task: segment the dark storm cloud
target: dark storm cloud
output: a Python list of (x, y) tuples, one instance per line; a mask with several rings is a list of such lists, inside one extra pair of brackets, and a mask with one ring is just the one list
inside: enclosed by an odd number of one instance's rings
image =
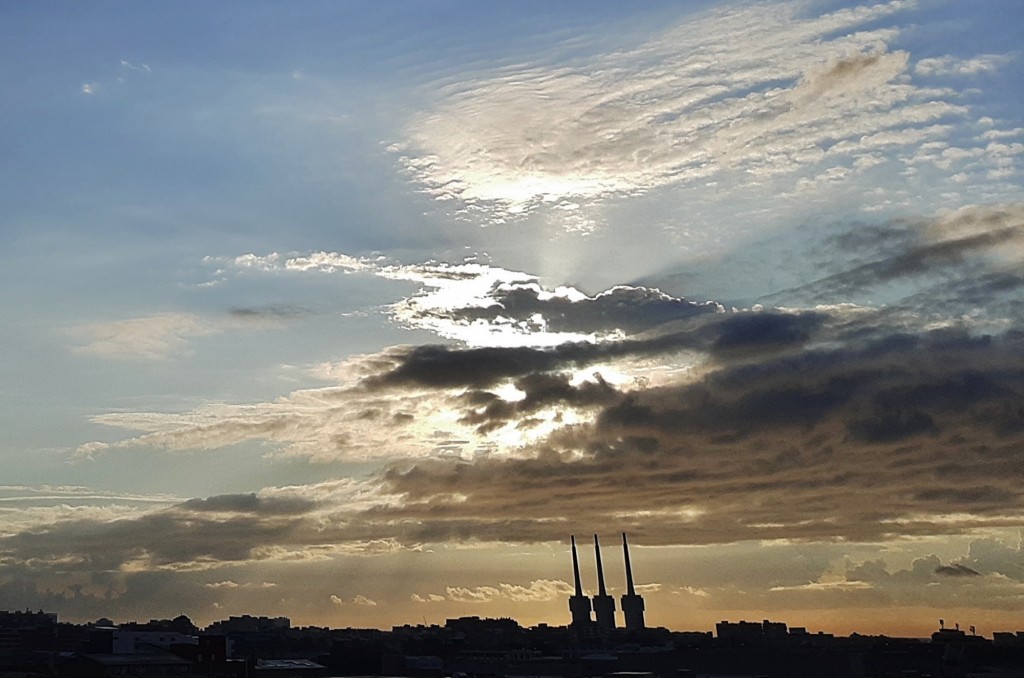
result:
[(818, 281), (814, 284), (825, 292), (835, 293), (845, 289), (867, 287), (902, 277), (930, 273), (948, 266), (963, 266), (970, 256), (1022, 237), (1021, 226), (1011, 226), (992, 231), (933, 243), (919, 244), (897, 254), (859, 266), (851, 270)]
[(239, 307), (230, 309), (229, 313), (231, 317), (240, 320), (251, 320), (255, 321), (266, 320), (286, 320), (311, 314), (309, 310), (300, 307), (287, 305), (286, 306), (276, 305), (275, 306), (253, 307)]
[(1004, 293), (1018, 289), (1021, 285), (1017, 271), (1024, 255), (1024, 204), (973, 205), (941, 217), (913, 221), (901, 220), (880, 224), (855, 223), (807, 247), (803, 255), (824, 274), (815, 280), (766, 295), (763, 299), (774, 303), (781, 300), (806, 299), (821, 301), (846, 301), (854, 294), (884, 288), (899, 293), (896, 283), (906, 280), (914, 281), (916, 294), (924, 286), (927, 299), (934, 300), (936, 294), (965, 304), (997, 301), (983, 295)]
[(823, 325), (826, 316), (816, 313), (749, 312), (732, 314), (716, 313), (687, 329), (649, 337), (594, 343), (587, 342), (567, 343), (549, 349), (526, 347), (490, 347), (462, 349), (438, 345), (417, 346), (393, 354), (394, 366), (384, 372), (366, 378), (361, 382), (366, 388), (411, 386), (449, 388), (460, 386), (482, 388), (510, 379), (532, 374), (582, 367), (603, 360), (649, 356), (687, 350), (711, 351), (716, 353), (769, 352), (802, 345)]
[(972, 569), (961, 564), (955, 564), (951, 565), (939, 566), (934, 570), (935, 574), (945, 577), (973, 577), (980, 576), (980, 573)]
[(263, 515), (285, 515), (305, 513), (316, 507), (317, 503), (313, 501), (296, 497), (262, 497), (253, 492), (246, 494), (234, 494), (218, 495), (203, 499), (199, 498), (189, 500), (179, 505), (179, 509), (198, 512), (221, 512), (244, 513)]
[(134, 518), (109, 521), (94, 519), (69, 520), (0, 538), (0, 561), (13, 558), (17, 562), (41, 562), (75, 563), (72, 569), (112, 571), (133, 560), (144, 559), (156, 566), (186, 563), (247, 560), (260, 546), (290, 543), (289, 535), (302, 528), (304, 516), (316, 506), (315, 502), (296, 497), (260, 497), (254, 494), (238, 494), (196, 499)]
[[(519, 401), (501, 402), (483, 388), (462, 394), (463, 413), (479, 428), (529, 419), (530, 412), (550, 404), (573, 403), (601, 410), (594, 424), (564, 426), (519, 458), (433, 459), (392, 464), (376, 480), (391, 499), (359, 510), (292, 499), (241, 494), (195, 499), (131, 519), (66, 521), (0, 538), (0, 561), (43, 571), (115, 571), (130, 563), (176, 570), (265, 558), (276, 549), (288, 553), (385, 538), (407, 545), (450, 540), (549, 541), (595, 525), (615, 526), (650, 544), (719, 543), (772, 538), (874, 540), (900, 535), (946, 534), (981, 526), (1019, 526), (1019, 507), (1024, 504), (1023, 431), (1004, 424), (1024, 410), (1024, 334), (980, 338), (949, 330), (871, 339), (859, 345), (786, 354), (771, 353), (719, 365), (694, 381), (622, 394), (600, 380), (573, 385), (561, 372), (525, 373), (515, 382), (525, 396)], [(1011, 566), (1014, 555), (978, 550), (961, 564), (982, 573)]]
[(542, 316), (549, 330), (557, 332), (602, 333), (617, 329), (632, 335), (669, 322), (687, 319), (719, 311), (720, 307), (712, 302), (696, 302), (668, 295), (658, 290), (644, 287), (618, 286), (592, 297), (577, 299), (547, 294), (535, 283), (523, 284), (497, 284), (490, 292), (492, 303), (485, 308), (471, 307), (450, 310), (450, 318), (461, 321), (492, 320), (497, 316), (528, 323), (537, 313)]
[(564, 407), (583, 408), (611, 403), (618, 399), (620, 393), (596, 374), (596, 381), (587, 381), (577, 385), (571, 384), (568, 375), (556, 373), (534, 373), (516, 380), (513, 385), (524, 394), (521, 400), (508, 401), (488, 391), (476, 390), (467, 392), (458, 399), (466, 410), (459, 422), (475, 426), (478, 432), (485, 433), (500, 427), (512, 420), (519, 420), (522, 425), (529, 426), (530, 422), (527, 416), (545, 407), (556, 405)]
[[(549, 541), (594, 525), (614, 525), (652, 544), (715, 543), (774, 538), (876, 540), (899, 534), (943, 534), (982, 526), (1019, 525), (1019, 507), (1024, 504), (1024, 332), (981, 337), (954, 328), (913, 333), (820, 313), (712, 313), (684, 322), (685, 330), (612, 342), (567, 344), (552, 349), (419, 347), (392, 352), (363, 383), (364, 389), (458, 387), (463, 392), (449, 397), (464, 422), (485, 433), (503, 425), (526, 426), (540, 409), (562, 407), (595, 411), (594, 423), (565, 425), (516, 457), (483, 455), (471, 460), (442, 458), (394, 463), (375, 479), (386, 500), (336, 508), (301, 498), (241, 494), (195, 499), (131, 519), (66, 521), (0, 538), (0, 561), (45, 570), (115, 571), (127, 565), (179, 569), (267, 558), (272, 551), (289, 553), (385, 538), (406, 545), (449, 540)], [(653, 387), (613, 387), (598, 376), (577, 383), (568, 371), (611, 358), (641, 358), (681, 350), (707, 351), (711, 361), (684, 381)], [(487, 389), (506, 379), (521, 392), (511, 401)], [(971, 559), (962, 564), (985, 574)]]
[[(894, 534), (933, 534), (969, 528), (973, 521), (950, 522), (940, 517), (950, 513), (973, 514), (995, 524), (1017, 525), (1024, 473), (1019, 454), (1023, 432), (1004, 425), (1024, 408), (1024, 337), (1013, 332), (1001, 337), (976, 337), (949, 330), (875, 338), (857, 347), (825, 349), (719, 367), (693, 383), (611, 396), (593, 425), (567, 427), (549, 437), (533, 458), (466, 461), (435, 460), (395, 466), (383, 476), (386, 489), (406, 496), (406, 505), (377, 511), (371, 519), (405, 525), (417, 539), (476, 538), (538, 540), (555, 538), (571, 524), (615, 524), (659, 543), (726, 541), (777, 537), (875, 539)], [(476, 393), (482, 424), (516, 416), (513, 403), (488, 412), (495, 403)]]
[(773, 346), (783, 347), (802, 344), (810, 339), (822, 325), (826, 315), (812, 312), (790, 313), (775, 313), (757, 312), (736, 314), (727, 316), (714, 328), (716, 336), (711, 343), (711, 350), (715, 353), (731, 353), (747, 351), (759, 352)]
[(131, 561), (142, 559), (156, 566), (180, 563), (239, 561), (251, 557), (253, 549), (265, 543), (276, 543), (295, 527), (292, 520), (268, 520), (253, 516), (191, 518), (177, 511), (171, 510), (151, 513), (138, 518), (106, 522), (95, 520), (79, 520), (56, 523), (44, 529), (20, 533), (0, 539), (0, 554), (23, 562), (47, 564), (55, 561), (72, 570), (114, 571)]
[(888, 442), (940, 431), (939, 418), (969, 416), (976, 424), (999, 434), (1007, 430), (1006, 421), (1020, 408), (1024, 382), (1024, 359), (1017, 353), (1024, 348), (1024, 336), (1013, 332), (1001, 338), (973, 337), (961, 331), (939, 330), (917, 337), (901, 334), (871, 341), (858, 348), (805, 351), (799, 354), (724, 368), (709, 374), (703, 381), (674, 390), (669, 397), (653, 392), (620, 402), (604, 411), (598, 423), (605, 428), (621, 427), (662, 431), (752, 432), (766, 427), (809, 426), (825, 420), (840, 421), (851, 438), (866, 442)]

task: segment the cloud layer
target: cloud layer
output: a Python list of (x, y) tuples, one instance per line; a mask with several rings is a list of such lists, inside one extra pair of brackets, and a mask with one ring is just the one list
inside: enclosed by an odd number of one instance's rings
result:
[[(857, 187), (859, 175), (884, 173), (914, 164), (914, 149), (930, 146), (946, 153), (947, 169), (962, 170), (966, 161), (988, 157), (989, 169), (996, 170), (998, 152), (980, 139), (963, 140), (956, 130), (970, 113), (953, 89), (914, 80), (914, 74), (936, 78), (999, 68), (1009, 57), (986, 55), (966, 60), (947, 57), (922, 59), (916, 65), (907, 51), (888, 48), (901, 37), (897, 17), (917, 6), (914, 2), (898, 0), (807, 17), (803, 2), (727, 6), (690, 19), (639, 46), (577, 64), (513, 66), (446, 88), (435, 107), (411, 122), (408, 140), (395, 147), (411, 175), (432, 195), (475, 210), (495, 224), (541, 205), (555, 206), (568, 216), (592, 201), (609, 196), (633, 196), (669, 186), (699, 186), (707, 190), (727, 182), (732, 196), (745, 186), (756, 191), (766, 185), (803, 199), (844, 184)], [(578, 221), (563, 217), (567, 229)]]

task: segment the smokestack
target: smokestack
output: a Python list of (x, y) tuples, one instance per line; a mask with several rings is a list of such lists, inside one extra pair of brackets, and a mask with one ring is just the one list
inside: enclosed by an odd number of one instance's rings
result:
[(645, 628), (644, 615), (645, 606), (642, 596), (636, 594), (634, 584), (629, 555), (626, 533), (622, 532), (622, 536), (627, 584), (627, 593), (620, 598), (625, 619), (626, 629), (631, 631), (636, 630), (641, 630)]
[(574, 535), (571, 535), (571, 546), (573, 566), (574, 573), (575, 591), (575, 596), (582, 596), (583, 594), (580, 575), (577, 551)]
[(631, 567), (626, 534), (623, 531), (622, 536), (624, 556), (626, 577), (627, 579), (627, 595), (631, 596), (636, 595), (634, 585)]
[(598, 581), (599, 593), (593, 597), (593, 608), (596, 615), (596, 621), (599, 627), (609, 629), (615, 629), (615, 605), (614, 598), (607, 594), (604, 577), (599, 544), (598, 535), (594, 534), (594, 540)]
[(589, 598), (584, 595), (581, 583), (578, 558), (574, 535), (571, 535), (571, 548), (574, 574), (575, 594), (569, 598), (569, 607), (571, 614), (571, 626), (579, 628), (591, 624), (591, 602)]

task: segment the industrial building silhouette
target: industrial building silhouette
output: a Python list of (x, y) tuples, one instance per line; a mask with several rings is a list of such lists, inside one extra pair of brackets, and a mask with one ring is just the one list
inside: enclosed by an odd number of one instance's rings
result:
[[(577, 549), (574, 535), (570, 536), (574, 578), (574, 595), (569, 597), (569, 607), (571, 615), (570, 627), (577, 630), (584, 630), (596, 627), (602, 630), (611, 630), (616, 628), (616, 607), (614, 598), (607, 593), (605, 582), (598, 535), (594, 533), (594, 542), (598, 584), (598, 592), (592, 599), (584, 594), (581, 581)], [(627, 592), (621, 596), (621, 605), (626, 631), (637, 631), (645, 629), (644, 613), (645, 605), (642, 596), (636, 593), (629, 554), (627, 537), (623, 531), (622, 540), (627, 586)], [(595, 618), (590, 617), (593, 609)]]

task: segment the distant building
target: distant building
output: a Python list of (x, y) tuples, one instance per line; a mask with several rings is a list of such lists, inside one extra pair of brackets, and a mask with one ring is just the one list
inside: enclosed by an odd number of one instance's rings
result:
[(290, 619), (286, 617), (280, 617), (270, 618), (262, 616), (256, 617), (248, 615), (232, 616), (225, 620), (218, 621), (213, 623), (204, 630), (208, 633), (263, 633), (276, 632), (289, 629), (291, 625)]
[(794, 629), (795, 633), (791, 635), (785, 623), (765, 620), (759, 623), (746, 621), (734, 622), (722, 621), (716, 624), (716, 633), (718, 638), (723, 644), (735, 646), (773, 646), (777, 647), (786, 645), (797, 638), (805, 638), (807, 634), (804, 628)]
[(113, 654), (129, 654), (150, 653), (156, 650), (169, 651), (173, 645), (198, 645), (198, 636), (185, 635), (180, 633), (167, 631), (137, 631), (116, 629), (112, 634), (112, 645), (111, 649)]

